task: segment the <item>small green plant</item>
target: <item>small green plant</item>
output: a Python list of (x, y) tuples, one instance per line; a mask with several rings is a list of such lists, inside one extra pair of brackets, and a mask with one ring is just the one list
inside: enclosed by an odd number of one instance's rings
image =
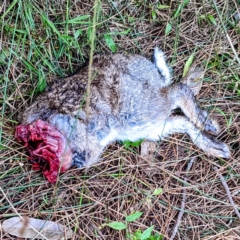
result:
[[(131, 234), (127, 232), (127, 239), (134, 240), (160, 240), (164, 237), (162, 235), (156, 234), (152, 235), (152, 232), (154, 228), (154, 226), (152, 226), (143, 231), (139, 230)], [(111, 222), (103, 224), (100, 228), (107, 226), (113, 229), (118, 230), (127, 230), (127, 225), (131, 222), (133, 222), (140, 218), (143, 213), (141, 212), (135, 212), (125, 217), (125, 223), (116, 221)]]
[(140, 218), (143, 213), (141, 212), (136, 212), (134, 213), (129, 215), (125, 217), (125, 223), (116, 221), (111, 222), (103, 224), (101, 227), (108, 226), (116, 230), (122, 230), (127, 229), (127, 223), (130, 222), (136, 221), (139, 217)]
[(156, 233), (157, 234), (151, 235), (151, 234), (154, 226), (153, 226), (151, 227), (150, 227), (144, 231), (138, 230), (131, 236), (130, 237), (131, 240), (141, 240), (145, 239), (150, 240), (161, 240), (163, 239), (163, 235), (160, 235)]
[(217, 22), (214, 17), (210, 14), (206, 15), (203, 15), (199, 16), (198, 21), (199, 24), (204, 24), (205, 22), (209, 22), (215, 25), (216, 27), (217, 23)]
[(126, 149), (131, 150), (131, 148), (138, 147), (139, 147), (144, 140), (145, 139), (141, 139), (141, 140), (133, 142), (128, 140), (123, 141), (123, 144)]
[(117, 52), (117, 46), (115, 42), (113, 37), (116, 36), (127, 35), (131, 30), (129, 27), (128, 29), (123, 31), (117, 32), (112, 32), (106, 33), (103, 35), (104, 41), (105, 39), (106, 44), (111, 51), (113, 53)]
[(104, 38), (107, 45), (114, 54), (117, 50), (117, 47), (112, 37), (112, 35), (108, 34), (104, 34)]
[[(154, 226), (151, 226), (147, 228), (147, 229), (143, 231), (139, 229), (136, 232), (132, 233), (128, 233), (127, 228), (129, 223), (132, 222), (136, 221), (138, 219), (142, 216), (143, 212), (139, 212), (137, 211), (125, 217), (125, 223), (116, 221), (114, 221), (107, 223), (102, 224), (100, 228), (107, 226), (115, 230), (126, 230), (126, 235), (127, 239), (134, 240), (161, 240), (163, 239), (163, 235), (156, 234), (152, 235), (152, 232), (154, 228)], [(162, 188), (158, 188), (154, 190), (152, 194), (147, 197), (147, 201), (152, 197), (155, 195), (160, 195), (162, 192)]]

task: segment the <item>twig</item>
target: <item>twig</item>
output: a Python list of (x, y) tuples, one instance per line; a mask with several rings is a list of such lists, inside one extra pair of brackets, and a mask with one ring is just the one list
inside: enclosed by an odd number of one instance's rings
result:
[(235, 191), (230, 195), (234, 196), (238, 194), (239, 192), (240, 194), (240, 189), (239, 189)]
[[(92, 79), (92, 71), (93, 57), (95, 40), (96, 32), (96, 26), (97, 20), (98, 8), (99, 0), (95, 0), (94, 3), (94, 9), (92, 25), (91, 41), (90, 48), (90, 52), (88, 70), (88, 79), (86, 95), (86, 114), (87, 120), (86, 118), (87, 125), (89, 121), (89, 114), (90, 96), (90, 87)], [(88, 146), (88, 132), (86, 127), (86, 147), (88, 152), (89, 147)], [(88, 155), (86, 152), (86, 161), (88, 161)]]
[[(184, 213), (185, 206), (186, 200), (186, 188), (183, 189), (183, 190), (181, 206), (178, 216), (174, 229), (170, 238), (170, 240), (173, 240), (177, 233), (179, 225), (180, 225), (182, 217)], [(186, 171), (188, 173), (192, 167), (192, 165), (196, 158), (194, 157), (192, 158), (191, 158), (188, 164)], [(184, 180), (184, 182), (187, 182), (187, 177), (185, 177)]]
[(229, 200), (238, 218), (240, 219), (240, 214), (237, 207), (236, 206), (232, 197), (231, 193), (227, 184), (227, 183), (222, 175), (219, 171), (219, 170), (216, 166), (214, 167), (213, 167), (216, 172), (218, 172), (219, 176), (223, 186), (224, 186), (225, 189)]

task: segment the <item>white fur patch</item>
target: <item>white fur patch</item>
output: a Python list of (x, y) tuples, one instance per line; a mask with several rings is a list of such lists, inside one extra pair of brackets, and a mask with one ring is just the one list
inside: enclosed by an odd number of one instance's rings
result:
[(165, 57), (163, 52), (157, 47), (154, 50), (154, 56), (155, 62), (157, 67), (161, 73), (161, 74), (165, 79), (165, 86), (167, 86), (171, 84), (171, 76), (169, 68), (166, 63)]

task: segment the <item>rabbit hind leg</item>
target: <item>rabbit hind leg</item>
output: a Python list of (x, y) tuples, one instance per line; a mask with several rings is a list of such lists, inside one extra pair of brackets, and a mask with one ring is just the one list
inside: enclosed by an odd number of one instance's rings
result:
[(217, 157), (226, 158), (230, 158), (231, 154), (229, 148), (226, 144), (212, 140), (208, 135), (204, 133), (200, 130), (184, 116), (172, 116), (168, 118), (167, 117), (164, 128), (160, 137), (166, 138), (168, 135), (176, 133), (187, 133), (190, 137), (194, 144), (196, 145), (206, 153), (206, 154), (211, 155)]
[(196, 101), (193, 93), (189, 87), (186, 84), (180, 83), (172, 87), (169, 87), (168, 92), (169, 99), (171, 103), (171, 109), (175, 109), (179, 107), (183, 112), (186, 117), (197, 127), (214, 135), (218, 134), (220, 130), (219, 126), (216, 121), (213, 120), (208, 117), (208, 113), (205, 111), (201, 110)]

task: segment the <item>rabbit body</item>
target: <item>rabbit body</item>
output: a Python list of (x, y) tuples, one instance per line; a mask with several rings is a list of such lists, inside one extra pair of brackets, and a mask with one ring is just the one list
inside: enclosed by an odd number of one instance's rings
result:
[[(34, 103), (24, 111), (22, 121), (25, 125), (40, 119), (46, 121), (56, 128), (67, 138), (73, 153), (73, 165), (79, 167), (91, 165), (99, 159), (105, 147), (110, 143), (117, 140), (128, 140), (135, 141), (141, 139), (156, 141), (166, 138), (169, 134), (178, 133), (187, 133), (198, 147), (210, 155), (225, 158), (230, 158), (230, 152), (227, 145), (214, 140), (205, 132), (210, 132), (215, 135), (219, 132), (218, 126), (213, 120), (209, 119), (207, 113), (199, 108), (195, 100), (194, 94), (186, 84), (180, 83), (176, 85), (171, 85), (171, 78), (169, 69), (165, 61), (164, 55), (157, 47), (154, 52), (153, 62), (139, 55), (130, 55), (118, 54), (107, 56), (98, 55), (93, 58), (92, 77), (90, 89), (89, 117), (86, 113), (86, 91), (88, 79), (88, 67), (82, 68), (78, 73), (66, 78), (57, 80), (47, 87), (46, 91), (37, 97)], [(180, 107), (185, 116), (172, 116), (172, 111)]]

